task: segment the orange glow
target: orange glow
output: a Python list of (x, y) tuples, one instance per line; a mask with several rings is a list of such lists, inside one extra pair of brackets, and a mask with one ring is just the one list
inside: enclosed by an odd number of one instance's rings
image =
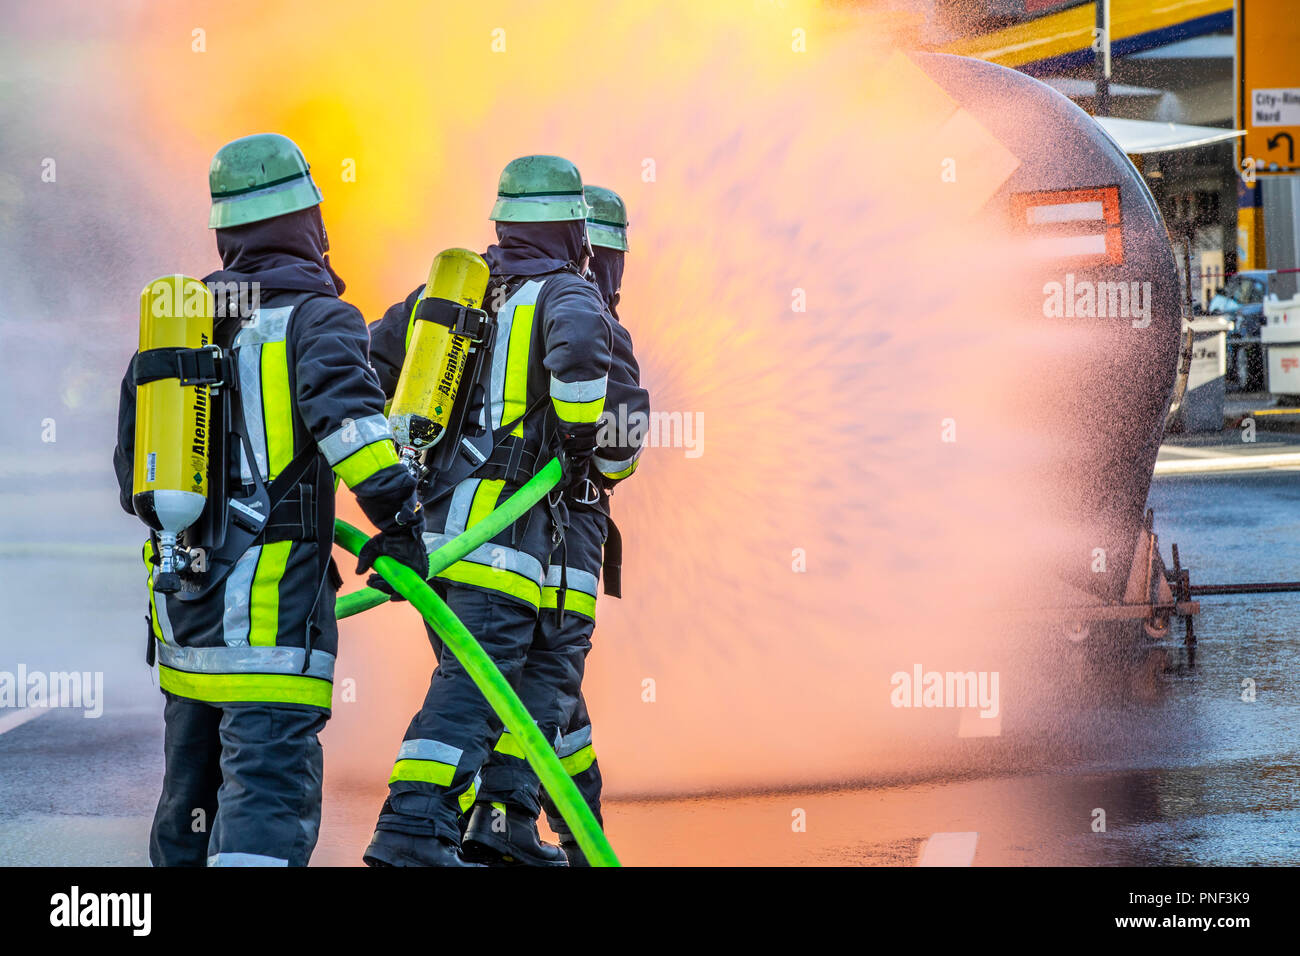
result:
[[(655, 409), (693, 424), (700, 449), (654, 446), (614, 502), (626, 544), (623, 601), (601, 598), (588, 684), (598, 749), (612, 795), (776, 786), (883, 777), (972, 760), (953, 711), (901, 711), (890, 706), (890, 675), (899, 670), (1005, 670), (1003, 708), (1028, 707), (1030, 664), (999, 621), (976, 611), (1027, 602), (1026, 556), (1046, 546), (1006, 470), (1030, 474), (1049, 451), (1024, 437), (1025, 383), (1009, 356), (1029, 338), (1006, 292), (1012, 241), (972, 216), (1017, 162), (895, 50), (908, 22), (863, 8), (833, 14), (804, 1), (434, 4), (419, 1), (347, 4), (227, 2), (160, 5), (111, 51), (119, 86), (101, 96), (119, 102), (124, 133), (107, 137), (125, 156), (147, 144), (151, 184), (171, 210), (159, 245), (188, 250), (206, 242), (205, 165), (222, 142), (257, 131), (281, 131), (302, 145), (323, 192), (334, 265), (349, 283), (348, 297), (372, 320), (421, 281), (435, 252), (452, 245), (483, 249), (493, 236), (487, 218), (500, 168), (516, 155), (543, 151), (573, 158), (588, 181), (614, 188), (626, 199), (632, 226), (621, 312), (634, 338)], [(408, 717), (422, 697), (433, 659), (414, 611), (394, 604), (344, 624), (334, 719), (326, 735), (330, 780), (382, 788)], [(940, 176), (946, 157), (958, 160), (956, 183)], [(340, 513), (358, 518), (347, 494)], [(191, 49), (202, 28), (207, 52)]]

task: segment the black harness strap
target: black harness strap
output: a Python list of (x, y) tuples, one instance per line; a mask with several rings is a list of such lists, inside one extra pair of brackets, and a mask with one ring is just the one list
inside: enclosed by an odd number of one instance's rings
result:
[[(535, 466), (538, 456), (537, 450), (521, 439), (512, 442), (510, 432), (544, 406), (549, 396), (543, 395), (519, 417), (501, 426), (492, 433), (490, 450), (482, 459), (472, 458), (466, 448), (460, 447), (456, 461), (457, 467), (435, 473), (439, 490), (424, 502), (428, 508), (450, 495), (461, 481), (476, 477), (484, 477), (485, 473), (492, 472), (494, 477), (502, 477), (511, 482), (519, 480), (522, 468)], [(449, 434), (445, 441), (455, 440), (456, 436)], [(529, 470), (526, 477), (531, 478), (533, 473)]]
[[(223, 582), (243, 554), (253, 545), (275, 540), (332, 541), (332, 527), (321, 537), (319, 509), (314, 488), (302, 483), (319, 459), (319, 449), (308, 435), (285, 469), (268, 483), (261, 476), (245, 419), (235, 360), (223, 355), (227, 381), (232, 387), (227, 390), (230, 417), (229, 430), (239, 439), (252, 479), (253, 489), (250, 494), (239, 496), (231, 495), (228, 500), (228, 519), (222, 544), (211, 557), (197, 589), (177, 592), (181, 601), (196, 600), (208, 594)], [(320, 547), (323, 580), (330, 560), (330, 547)], [(313, 296), (309, 295), (295, 303), (294, 309)]]
[(508, 436), (501, 444), (496, 447), (488, 458), (474, 473), (474, 477), (491, 478), (503, 478), (509, 481), (522, 483), (532, 476), (536, 468), (538, 456), (535, 448), (530, 448), (527, 442), (516, 436)]
[(615, 598), (621, 598), (621, 567), (623, 552), (623, 546), (621, 533), (611, 517), (607, 516), (607, 537), (604, 547), (602, 564), (603, 590), (605, 594)]
[[(289, 496), (302, 481), (315, 462), (318, 452), (314, 444), (306, 443), (279, 475), (268, 484), (261, 477), (247, 432), (240, 401), (237, 396), (232, 403), (233, 414), (232, 429), (239, 435), (254, 481), (254, 489), (251, 494), (230, 499), (229, 522), (222, 547), (211, 558), (198, 590), (177, 592), (180, 600), (195, 600), (209, 593), (224, 581), (240, 558), (251, 546), (271, 540), (305, 540), (304, 529), (310, 527), (319, 535), (316, 518), (296, 523), (297, 535), (288, 529), (288, 513), (302, 514), (304, 496), (300, 494), (289, 500)], [(273, 539), (267, 536), (273, 520), (277, 520), (277, 537)], [(305, 498), (314, 505), (314, 494), (309, 492)]]
[(294, 541), (313, 542), (317, 541), (315, 488), (312, 484), (305, 481), (292, 490), (273, 508), (263, 531), (263, 538), (266, 543), (289, 540)]
[(421, 298), (415, 307), (413, 318), (417, 321), (427, 321), (447, 327), (453, 335), (465, 337), (475, 344), (481, 344), (491, 331), (492, 323), (486, 311), (473, 308), (441, 298)]
[(231, 359), (216, 344), (195, 349), (179, 347), (158, 348), (137, 353), (132, 362), (132, 380), (136, 387), (155, 381), (171, 378), (178, 379), (181, 386), (194, 386), (199, 385), (220, 386), (230, 380)]

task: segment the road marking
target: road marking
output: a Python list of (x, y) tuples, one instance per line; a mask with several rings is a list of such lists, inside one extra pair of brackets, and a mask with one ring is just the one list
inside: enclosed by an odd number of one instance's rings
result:
[(32, 541), (0, 541), (0, 557), (66, 557), (80, 559), (121, 560), (140, 559), (141, 547), (112, 544), (88, 544)]
[(972, 865), (975, 854), (978, 837), (978, 832), (941, 832), (934, 834), (923, 844), (917, 866), (922, 867), (968, 867)]
[(32, 720), (48, 712), (49, 708), (40, 708), (28, 707), (0, 716), (0, 735)]
[(1277, 468), (1293, 468), (1300, 467), (1300, 453), (1289, 453), (1242, 455), (1184, 460), (1174, 460), (1156, 461), (1154, 475), (1184, 474), (1225, 471), (1258, 470)]
[(1178, 447), (1174, 450), (1161, 450), (1158, 461), (1182, 461), (1196, 459), (1208, 459), (1230, 457), (1225, 455), (1222, 447), (1195, 448), (1191, 447)]

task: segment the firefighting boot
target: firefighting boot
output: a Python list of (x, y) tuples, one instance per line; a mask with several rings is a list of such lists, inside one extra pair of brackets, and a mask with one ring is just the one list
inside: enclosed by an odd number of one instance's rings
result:
[(576, 841), (570, 837), (567, 839), (561, 839), (560, 846), (566, 856), (570, 867), (589, 867), (589, 864), (582, 850)]
[(476, 867), (481, 865), (464, 859), (456, 846), (451, 841), (431, 836), (419, 836), (387, 830), (376, 830), (369, 846), (363, 855), (363, 862), (369, 867)]
[(517, 807), (509, 807), (502, 803), (480, 803), (475, 805), (464, 839), (463, 853), (466, 860), (491, 865), (568, 866), (568, 858), (559, 846), (542, 842), (538, 833), (536, 819)]

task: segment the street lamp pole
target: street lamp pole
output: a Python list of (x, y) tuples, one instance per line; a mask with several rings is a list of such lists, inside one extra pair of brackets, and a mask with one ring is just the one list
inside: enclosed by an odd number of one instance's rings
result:
[(1111, 43), (1110, 32), (1110, 0), (1096, 0), (1096, 22), (1093, 47), (1095, 52), (1096, 82), (1095, 112), (1099, 116), (1110, 116)]

